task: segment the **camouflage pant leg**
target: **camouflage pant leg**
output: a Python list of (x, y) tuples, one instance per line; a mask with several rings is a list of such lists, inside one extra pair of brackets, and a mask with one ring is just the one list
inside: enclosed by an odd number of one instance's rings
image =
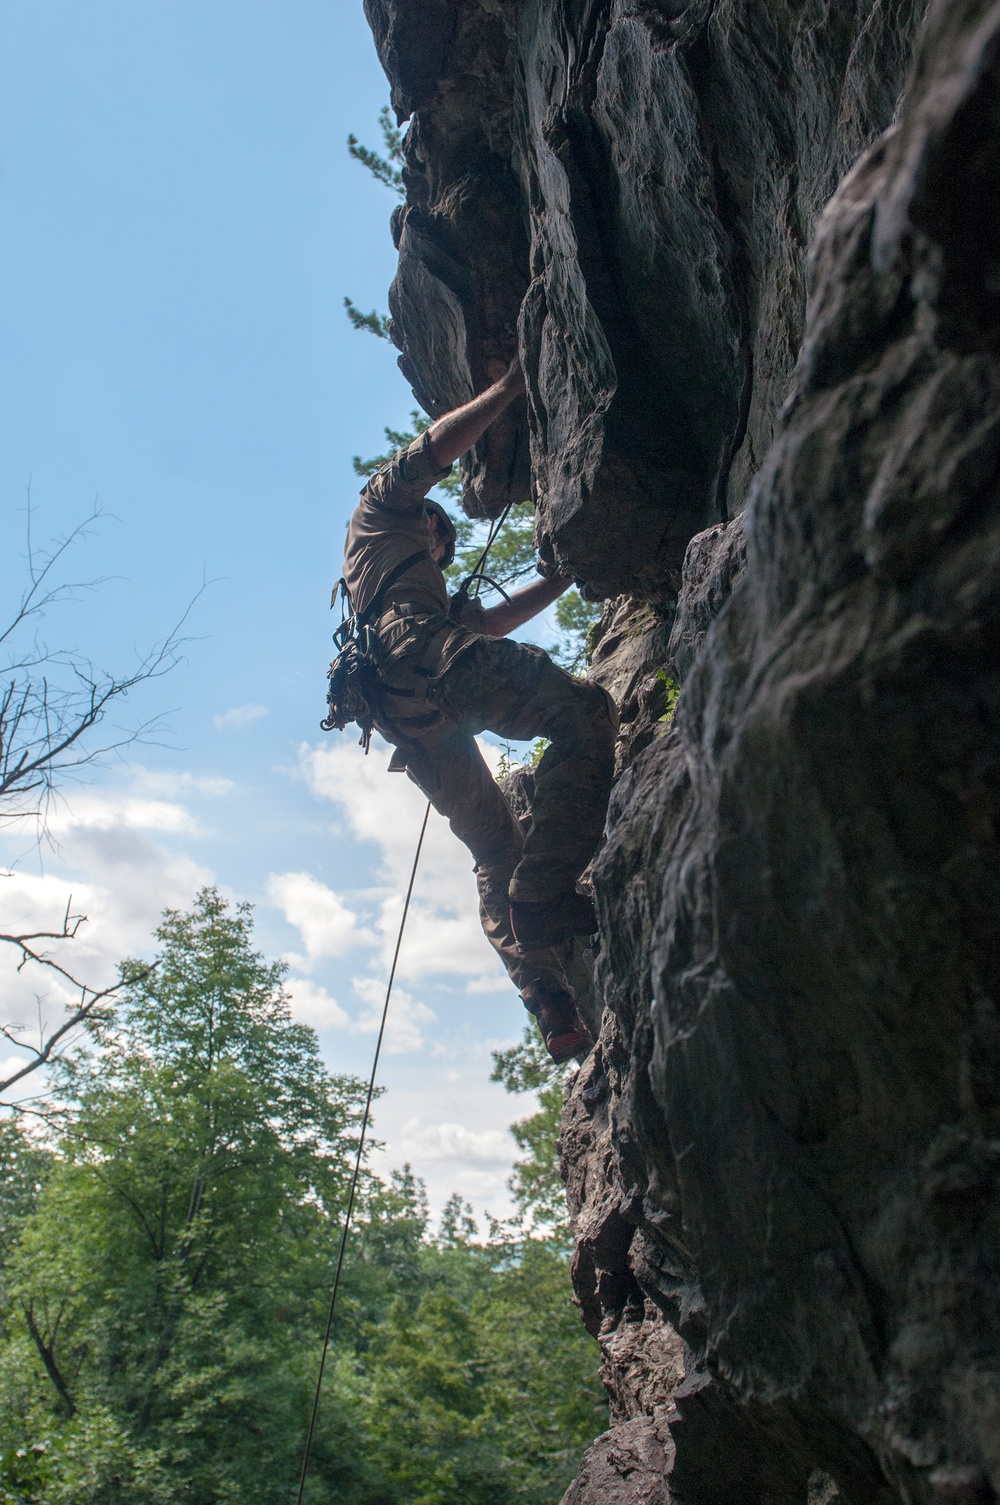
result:
[(485, 935), (499, 955), (513, 983), (530, 1009), (536, 995), (564, 987), (562, 975), (537, 956), (526, 958), (517, 946), (510, 924), (508, 887), (523, 850), (522, 830), (481, 755), (473, 737), (457, 732), (430, 745), (406, 746), (405, 757), (407, 773), (449, 823), (455, 834), (473, 854), (480, 902), (480, 918)]
[(567, 675), (541, 649), (506, 639), (479, 638), (430, 686), (428, 699), (457, 730), (468, 737), (485, 730), (520, 740), (546, 736), (550, 743), (536, 769), (531, 823), (510, 883), (510, 898), (537, 902), (572, 888), (593, 856), (603, 832), (613, 773), (617, 716), (611, 697), (594, 683)]

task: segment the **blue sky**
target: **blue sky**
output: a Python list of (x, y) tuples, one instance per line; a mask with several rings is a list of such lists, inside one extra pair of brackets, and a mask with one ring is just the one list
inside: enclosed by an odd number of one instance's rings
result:
[[(319, 730), (331, 625), (328, 602), (357, 485), (350, 457), (382, 450), (384, 426), (403, 427), (414, 402), (387, 345), (352, 329), (342, 311), (345, 293), (363, 308), (384, 307), (395, 260), (387, 225), (393, 198), (346, 154), (349, 131), (378, 146), (377, 115), (388, 94), (358, 0), (334, 5), (307, 0), (6, 0), (0, 52), (0, 489), (8, 544), (0, 568), (7, 603), (21, 590), (28, 486), (36, 541), (62, 536), (96, 506), (103, 516), (74, 553), (73, 578), (103, 582), (53, 615), (48, 636), (117, 671), (169, 631), (204, 583), (187, 621), (184, 663), (129, 704), (137, 720), (165, 712), (166, 732), (66, 795), (54, 818), (55, 849), (24, 856), (3, 888), (5, 922), (42, 921), (72, 894), (91, 920), (75, 951), (92, 976), (144, 948), (162, 905), (185, 905), (205, 880), (255, 904), (262, 948), (291, 957), (295, 1009), (318, 1028), (331, 1066), (366, 1074), (372, 1047), (371, 1010), (379, 992), (424, 802), (404, 778), (386, 775), (381, 749), (365, 763), (350, 733), (326, 738)], [(478, 1206), (502, 1213), (512, 1145), (504, 1126), (527, 1107), (487, 1083), (491, 1047), (518, 1037), (525, 1015), (477, 928), (470, 860), (435, 815), (418, 885), (376, 1127), (392, 1164), (410, 1158), (438, 1206), (456, 1188)], [(37, 1016), (31, 987), (5, 979), (6, 1018), (22, 1022)], [(6, 861), (25, 853), (24, 837), (7, 834)], [(56, 1018), (62, 1001), (50, 990), (42, 1008)]]

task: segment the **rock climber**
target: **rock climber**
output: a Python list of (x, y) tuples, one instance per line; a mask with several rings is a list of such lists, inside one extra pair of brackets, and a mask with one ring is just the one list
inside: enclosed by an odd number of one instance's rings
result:
[[(470, 401), (433, 422), (417, 440), (397, 453), (368, 480), (349, 524), (343, 574), (354, 613), (377, 609), (373, 621), (381, 658), (373, 723), (395, 750), (389, 768), (406, 771), (474, 856), (483, 928), (539, 1026), (552, 1059), (563, 1061), (584, 1051), (590, 1043), (553, 948), (597, 928), (592, 902), (575, 887), (601, 839), (610, 792), (617, 721), (614, 703), (602, 687), (564, 672), (540, 649), (505, 636), (543, 611), (573, 583), (560, 572), (532, 583), (490, 608), (475, 600), (450, 603), (443, 572), (455, 555), (456, 532), (449, 516), (426, 495), (526, 387), (517, 359), (499, 380)], [(525, 835), (478, 749), (474, 736), (486, 730), (515, 740), (550, 739), (536, 769), (530, 824)]]

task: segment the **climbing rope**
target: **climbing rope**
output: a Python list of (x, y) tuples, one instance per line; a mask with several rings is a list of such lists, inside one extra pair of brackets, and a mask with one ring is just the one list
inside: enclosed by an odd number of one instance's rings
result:
[(467, 588), (471, 582), (475, 582), (475, 596), (478, 597), (480, 587), (483, 582), (491, 585), (509, 600), (506, 592), (494, 581), (482, 573), (489, 554), (501, 531), (514, 503), (509, 501), (499, 516), (491, 525), (486, 543), (472, 572), (463, 583), (463, 589)]
[(356, 1195), (374, 1091), (377, 1070), (386, 1026), (389, 1004), (414, 884), (431, 807), (429, 800), (424, 814), (415, 852), (389, 976), (368, 1088), (350, 1191), (342, 1229), (315, 1390), (300, 1474), (296, 1505), (302, 1504), (315, 1429), (326, 1362), (330, 1341), (347, 1241)]

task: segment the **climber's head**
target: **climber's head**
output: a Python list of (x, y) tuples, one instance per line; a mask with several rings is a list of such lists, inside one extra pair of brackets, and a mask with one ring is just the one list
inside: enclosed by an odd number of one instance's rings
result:
[(457, 536), (455, 526), (445, 510), (439, 503), (427, 500), (424, 504), (431, 540), (431, 553), (436, 562), (440, 564), (443, 569), (448, 567), (454, 560)]

